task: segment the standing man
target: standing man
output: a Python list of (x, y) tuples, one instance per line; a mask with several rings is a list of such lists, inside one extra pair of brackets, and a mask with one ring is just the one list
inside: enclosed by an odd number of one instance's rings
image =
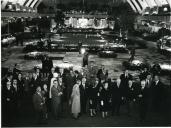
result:
[(37, 86), (41, 84), (41, 80), (37, 75), (36, 73), (33, 73), (30, 84), (31, 86), (31, 95), (33, 95), (36, 91)]
[(41, 87), (39, 86), (37, 86), (35, 94), (33, 96), (33, 103), (36, 114), (36, 117), (38, 122), (36, 123), (43, 124), (41, 123), (46, 123), (45, 120), (46, 122), (47, 116), (47, 109), (45, 104), (45, 100), (43, 96), (41, 91)]
[(87, 64), (88, 66), (88, 59), (89, 55), (87, 51), (85, 51), (83, 58), (83, 66), (84, 68)]
[(160, 75), (161, 71), (161, 67), (158, 63), (154, 63), (154, 64), (151, 69), (152, 75), (153, 73), (153, 79), (156, 75)]
[(139, 112), (140, 120), (141, 122), (145, 120), (147, 112), (148, 112), (149, 98), (149, 90), (146, 86), (146, 83), (144, 79), (142, 82), (141, 80), (141, 87), (139, 91), (138, 97), (139, 105)]
[(52, 98), (52, 110), (54, 117), (54, 118), (58, 120), (60, 115), (61, 107), (61, 97), (63, 93), (62, 93), (61, 89), (57, 80), (54, 80), (53, 82), (53, 86), (51, 90)]
[(108, 82), (104, 82), (103, 85), (103, 87), (100, 93), (100, 106), (102, 114), (102, 118), (104, 118), (108, 117), (108, 113), (110, 109), (111, 94), (110, 93), (111, 91), (109, 89), (109, 83)]
[(44, 56), (42, 59), (42, 68), (43, 76), (46, 77), (48, 72), (48, 65), (47, 60), (47, 56)]
[(92, 83), (91, 82), (95, 81), (95, 79), (97, 75), (97, 68), (94, 63), (94, 61), (91, 61), (89, 66), (88, 64), (88, 68), (87, 81), (88, 81), (91, 83), (88, 84), (94, 84)]
[(151, 87), (152, 83), (152, 78), (151, 74), (148, 74), (146, 80), (145, 79), (146, 83), (146, 87), (149, 88)]
[(120, 115), (120, 111), (121, 99), (121, 91), (120, 86), (121, 80), (118, 78), (115, 83), (112, 79), (112, 87), (111, 91), (112, 99), (112, 117), (115, 113), (118, 117)]
[(140, 74), (139, 78), (140, 78), (141, 81), (146, 79), (148, 74), (149, 74), (149, 73), (146, 67), (145, 67)]
[(80, 41), (79, 40), (78, 45), (79, 54), (81, 54), (81, 52), (82, 42)]
[(126, 100), (127, 112), (128, 116), (131, 116), (131, 111), (133, 110), (135, 99), (136, 101), (136, 89), (134, 84), (132, 80), (129, 80), (128, 83), (128, 88), (126, 96)]
[(54, 72), (55, 74), (56, 72), (54, 67), (52, 67), (49, 73), (48, 78), (48, 89), (47, 87), (48, 91), (50, 90), (51, 80), (54, 76)]
[(48, 74), (50, 72), (53, 67), (53, 60), (49, 57), (47, 57), (47, 66)]
[(130, 57), (129, 61), (132, 62), (134, 60), (135, 56), (135, 48), (132, 48), (130, 52), (131, 57)]
[(105, 69), (105, 67), (106, 66), (102, 65), (101, 66), (97, 73), (97, 79), (98, 77), (100, 81), (100, 83), (102, 79), (107, 80), (108, 75)]
[(75, 81), (80, 80), (81, 80), (83, 76), (77, 71), (79, 70), (75, 70), (74, 72), (75, 76)]
[(164, 86), (162, 82), (160, 80), (158, 75), (154, 76), (154, 81), (153, 81), (151, 86), (152, 96), (152, 105), (155, 111), (159, 112), (161, 109), (162, 105), (164, 98), (163, 100), (164, 92)]
[(126, 104), (128, 112), (129, 114), (129, 110), (128, 101), (127, 103), (128, 99), (128, 95), (129, 85), (129, 81), (132, 80), (132, 75), (130, 74), (129, 73), (127, 69), (126, 69), (123, 74), (120, 75), (121, 82), (120, 85), (121, 93), (122, 97), (121, 97), (123, 104)]
[(49, 38), (47, 42), (48, 44), (48, 51), (51, 52), (51, 45), (52, 43), (50, 37)]
[(121, 86), (122, 93), (125, 98), (126, 96), (128, 88), (129, 90), (129, 85), (128, 84), (129, 80), (132, 80), (132, 75), (130, 74), (129, 73), (127, 69), (126, 69), (123, 74), (120, 75), (121, 83), (120, 87)]

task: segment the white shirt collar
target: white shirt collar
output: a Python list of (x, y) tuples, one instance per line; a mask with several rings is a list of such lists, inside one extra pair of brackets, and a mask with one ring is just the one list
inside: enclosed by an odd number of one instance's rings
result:
[(156, 83), (156, 86), (158, 84), (159, 80), (154, 82)]

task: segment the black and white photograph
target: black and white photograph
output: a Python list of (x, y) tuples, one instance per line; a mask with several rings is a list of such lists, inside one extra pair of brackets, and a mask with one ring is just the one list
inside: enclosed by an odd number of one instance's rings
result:
[(171, 127), (171, 0), (1, 0), (1, 80), (1, 127)]

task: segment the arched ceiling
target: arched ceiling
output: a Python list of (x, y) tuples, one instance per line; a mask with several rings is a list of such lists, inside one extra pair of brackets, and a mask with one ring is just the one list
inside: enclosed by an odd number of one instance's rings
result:
[[(21, 6), (32, 8), (35, 8), (36, 10), (37, 7), (42, 1), (46, 3), (58, 3), (63, 2), (61, 3), (72, 2), (81, 2), (81, 1), (85, 2), (85, 1), (93, 3), (96, 0), (90, 0), (92, 1), (88, 0), (1, 0), (1, 10), (5, 9), (6, 5), (10, 4), (9, 3), (13, 4), (17, 4)], [(171, 0), (122, 0), (124, 2), (128, 2), (132, 9), (136, 12), (137, 12), (141, 14), (146, 8), (153, 8), (157, 6), (158, 7), (165, 5), (170, 5), (171, 7)], [(108, 1), (106, 2), (112, 1), (114, 5), (115, 3), (113, 2), (117, 2), (122, 1), (120, 0), (107, 0)], [(106, 1), (106, 0), (98, 0), (98, 3), (105, 3)]]
[(127, 1), (131, 7), (134, 11), (140, 13), (140, 14), (143, 13), (146, 8), (152, 8), (150, 9), (157, 7), (161, 7), (167, 5), (171, 7), (171, 1), (170, 3), (171, 0), (127, 0)]
[(41, 0), (1, 0), (1, 10), (4, 10), (5, 8), (8, 4), (19, 5), (23, 7), (27, 7), (36, 9), (38, 5), (43, 1)]

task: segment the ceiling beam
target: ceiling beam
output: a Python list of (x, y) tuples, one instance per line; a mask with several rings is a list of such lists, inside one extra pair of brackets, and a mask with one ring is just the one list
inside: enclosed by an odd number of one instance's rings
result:
[(130, 0), (127, 0), (127, 1), (135, 13), (136, 11), (137, 13), (137, 10), (134, 6)]
[(137, 0), (131, 0), (134, 5), (139, 13), (143, 12), (142, 11), (142, 10), (136, 1)]
[(4, 10), (8, 2), (8, 0), (3, 0), (1, 3), (1, 10)]
[(33, 0), (29, 0), (25, 6), (28, 7), (30, 6), (28, 5), (30, 5), (32, 1), (35, 1)]
[(32, 7), (35, 9), (37, 9), (38, 5), (42, 2), (42, 0), (38, 0), (34, 6)]
[(38, 0), (34, 0), (34, 2), (29, 6), (32, 8), (33, 8), (35, 4), (36, 4)]

